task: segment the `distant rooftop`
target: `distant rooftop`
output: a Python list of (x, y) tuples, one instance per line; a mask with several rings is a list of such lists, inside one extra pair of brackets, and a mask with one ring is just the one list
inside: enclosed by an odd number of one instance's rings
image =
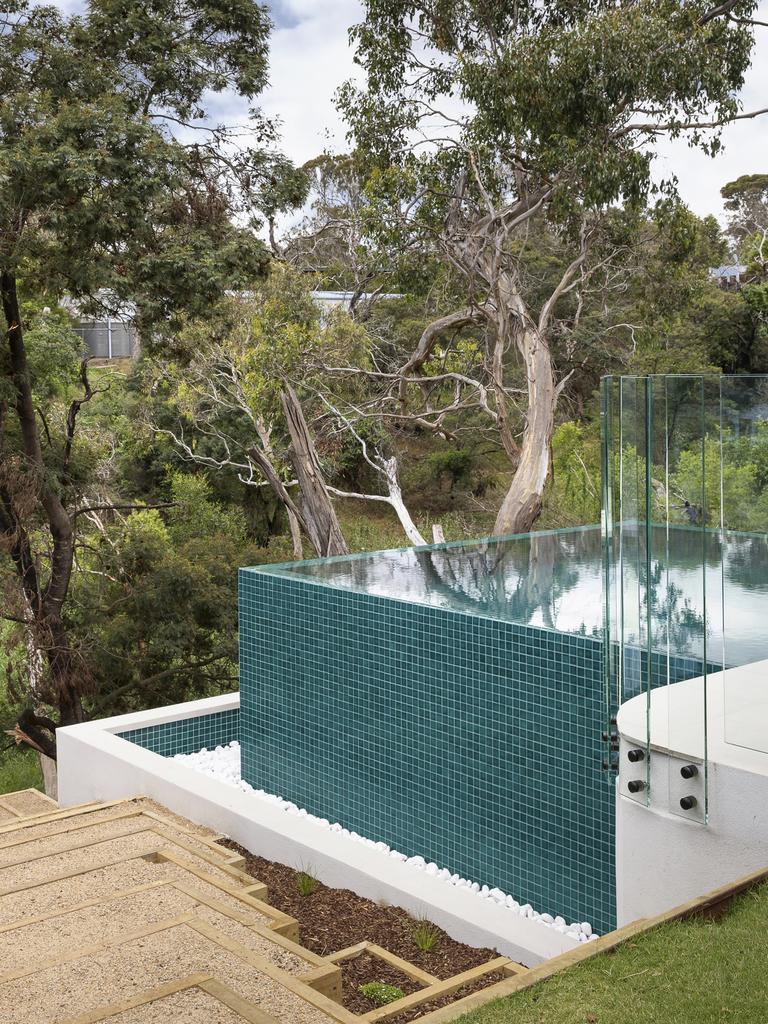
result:
[[(352, 291), (328, 291), (316, 290), (311, 293), (313, 298), (317, 301), (322, 303), (341, 304), (349, 304), (356, 293)], [(378, 299), (396, 299), (404, 297), (401, 293), (370, 293), (364, 292), (359, 295), (359, 300), (366, 301), (374, 297)]]
[(711, 279), (732, 281), (734, 280), (738, 281), (747, 271), (747, 265), (733, 264), (735, 265), (725, 265), (717, 267), (709, 268), (709, 276)]

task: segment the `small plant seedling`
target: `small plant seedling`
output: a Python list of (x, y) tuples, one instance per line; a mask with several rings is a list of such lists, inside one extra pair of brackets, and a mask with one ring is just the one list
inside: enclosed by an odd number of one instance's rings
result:
[(371, 982), (359, 986), (359, 991), (376, 1006), (384, 1006), (397, 1000), (404, 997), (405, 993), (398, 987), (388, 984), (380, 982)]
[(422, 918), (415, 921), (412, 930), (412, 937), (415, 944), (422, 952), (429, 952), (435, 949), (440, 942), (441, 934), (440, 929), (427, 919)]
[(301, 896), (305, 897), (311, 895), (315, 890), (318, 883), (317, 879), (306, 871), (300, 870), (296, 874), (296, 884), (297, 890)]

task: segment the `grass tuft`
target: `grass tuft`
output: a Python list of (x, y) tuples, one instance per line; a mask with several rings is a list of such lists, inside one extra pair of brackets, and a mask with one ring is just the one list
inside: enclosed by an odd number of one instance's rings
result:
[(318, 884), (318, 880), (305, 870), (300, 870), (296, 872), (296, 887), (299, 894), (303, 897), (310, 896), (316, 889)]
[(441, 933), (440, 929), (426, 918), (420, 918), (414, 922), (412, 929), (412, 937), (415, 944), (421, 952), (429, 952), (435, 949), (439, 944), (441, 937)]

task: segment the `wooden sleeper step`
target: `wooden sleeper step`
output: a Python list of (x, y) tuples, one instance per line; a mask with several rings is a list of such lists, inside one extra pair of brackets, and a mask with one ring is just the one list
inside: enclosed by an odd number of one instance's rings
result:
[(182, 1021), (186, 1024), (208, 1024), (214, 1017), (221, 1024), (277, 1024), (277, 1019), (258, 1007), (241, 998), (236, 992), (211, 975), (200, 974), (180, 979), (125, 1000), (107, 1005), (69, 1019), (62, 1024), (100, 1024), (106, 1020), (114, 1024), (167, 1024), (172, 1021)]

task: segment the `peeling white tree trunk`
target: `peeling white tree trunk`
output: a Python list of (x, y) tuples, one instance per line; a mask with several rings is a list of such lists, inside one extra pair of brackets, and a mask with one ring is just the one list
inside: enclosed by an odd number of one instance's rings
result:
[(47, 796), (58, 801), (57, 770), (57, 763), (53, 760), (40, 752), (38, 755), (43, 777), (44, 790)]
[(551, 356), (546, 339), (533, 326), (525, 328), (518, 346), (525, 362), (528, 385), (527, 416), (517, 469), (496, 519), (494, 533), (498, 535), (529, 532), (541, 511), (544, 490), (551, 467), (551, 444), (558, 393), (555, 381)]
[(389, 502), (393, 508), (408, 539), (415, 545), (424, 545), (428, 543), (419, 530), (411, 516), (403, 498), (402, 491), (399, 481), (397, 462), (395, 456), (382, 460), (385, 478), (387, 482)]
[[(303, 560), (303, 544), (301, 532), (301, 524), (294, 508), (290, 503), (285, 503), (283, 495), (288, 493), (283, 487), (283, 492), (272, 483), (273, 488), (279, 500), (283, 502), (287, 515), (292, 540), (294, 560)], [(265, 458), (270, 462), (270, 468), (274, 456), (271, 441), (271, 427), (259, 415), (255, 420), (256, 429), (261, 443)]]
[(301, 531), (299, 522), (294, 512), (290, 508), (286, 508), (292, 542), (294, 559), (298, 561), (303, 559), (303, 545)]
[[(38, 705), (44, 670), (43, 656), (36, 644), (31, 630), (27, 628), (25, 640), (27, 649), (27, 662), (29, 677), (29, 692), (35, 705), (35, 713), (43, 714), (43, 709)], [(42, 774), (45, 794), (55, 800), (58, 800), (57, 773), (57, 766), (55, 761), (38, 750), (38, 757)], [(31, 616), (31, 611), (27, 614)]]
[(405, 503), (399, 481), (398, 466), (396, 457), (384, 458), (381, 454), (371, 458), (366, 456), (366, 460), (386, 481), (388, 494), (384, 495), (374, 495), (356, 492), (348, 492), (332, 487), (327, 488), (331, 493), (339, 497), (390, 504), (395, 512), (407, 538), (414, 546), (425, 546), (429, 543), (422, 535), (412, 517)]
[(304, 521), (311, 542), (321, 556), (343, 555), (349, 552), (325, 482), (319, 460), (298, 398), (291, 387), (287, 386), (281, 395), (281, 399), (291, 439), (292, 461), (299, 485), (300, 502)]

